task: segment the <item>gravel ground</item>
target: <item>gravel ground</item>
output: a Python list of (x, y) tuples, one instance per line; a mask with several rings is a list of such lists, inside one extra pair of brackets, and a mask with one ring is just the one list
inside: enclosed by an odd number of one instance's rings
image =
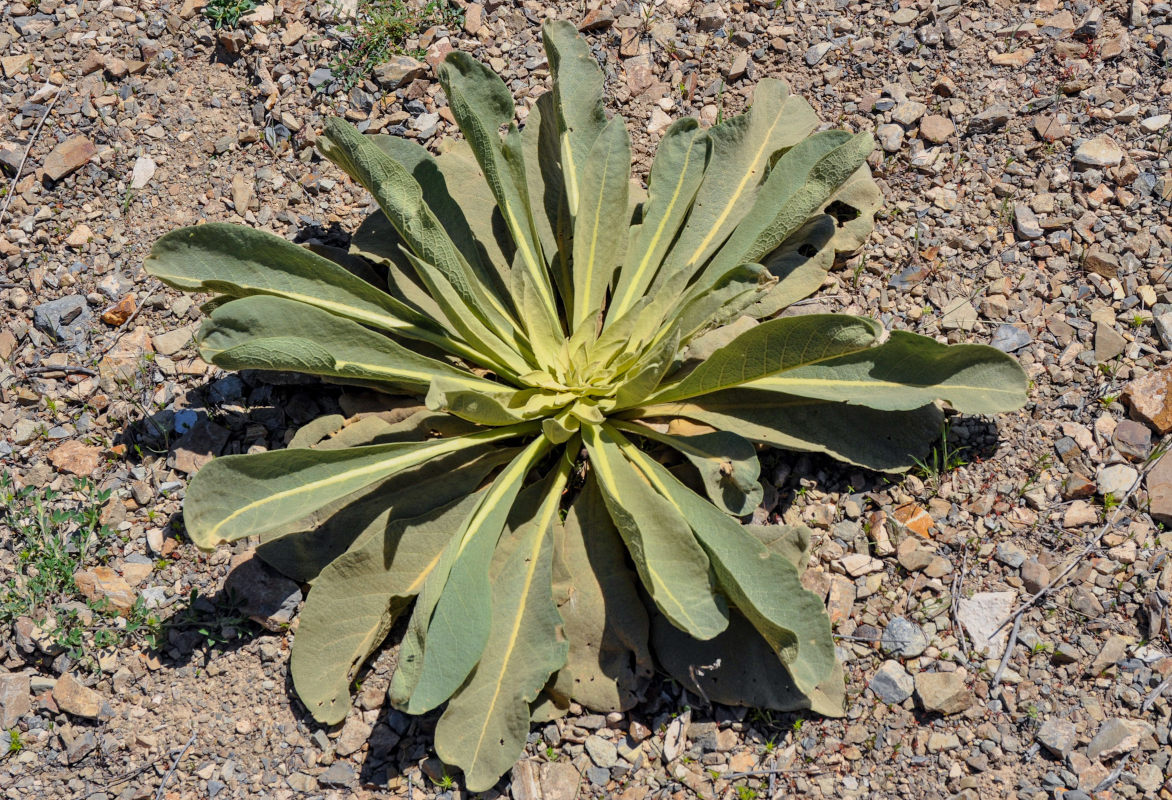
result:
[[(370, 207), (369, 198), (314, 151), (315, 135), (327, 114), (436, 145), (455, 130), (429, 65), (453, 47), (470, 51), (500, 70), (522, 108), (549, 83), (538, 27), (549, 14), (581, 22), (606, 72), (612, 109), (628, 117), (640, 171), (669, 120), (690, 113), (706, 123), (743, 109), (760, 77), (782, 77), (832, 125), (875, 132), (880, 145), (871, 161), (888, 203), (864, 252), (836, 268), (809, 307), (874, 315), (887, 326), (1014, 351), (1033, 381), (1027, 408), (995, 419), (954, 417), (945, 433), (949, 458), (897, 483), (807, 455), (767, 454), (765, 518), (807, 522), (816, 532), (807, 586), (826, 595), (847, 673), (848, 713), (841, 721), (713, 706), (659, 676), (631, 712), (598, 717), (582, 710), (534, 731), (528, 755), (488, 796), (556, 800), (578, 797), (1172, 798), (1170, 595), (1172, 591), (1172, 457), (1162, 458), (1172, 424), (1172, 228), (1169, 224), (1172, 9), (1168, 3), (920, 0), (880, 4), (840, 0), (580, 5), (513, 2), (468, 5), (461, 22), (427, 30), (406, 45), (428, 53), (424, 62), (395, 59), (349, 90), (329, 70), (346, 38), (345, 10), (293, 0), (262, 7), (238, 30), (214, 31), (195, 0), (176, 2), (0, 2), (0, 172), (0, 476), (13, 487), (56, 492), (49, 507), (101, 515), (68, 523), (100, 532), (74, 583), (106, 613), (61, 594), (4, 622), (0, 632), (0, 789), (5, 798), (462, 797), (430, 750), (434, 717), (406, 718), (384, 704), (395, 651), (385, 647), (362, 678), (355, 709), (342, 727), (321, 729), (295, 700), (285, 676), (301, 588), (261, 567), (246, 547), (201, 554), (176, 533), (185, 480), (213, 455), (283, 447), (297, 427), (324, 413), (358, 413), (373, 401), (362, 392), (220, 372), (193, 353), (199, 307), (144, 275), (141, 262), (158, 234), (202, 219), (241, 222), (302, 242), (342, 245)], [(27, 588), (33, 581), (15, 511), (0, 520), (0, 583)], [(71, 608), (79, 640), (62, 644), (44, 612)], [(150, 615), (171, 621), (154, 651), (133, 627)]]

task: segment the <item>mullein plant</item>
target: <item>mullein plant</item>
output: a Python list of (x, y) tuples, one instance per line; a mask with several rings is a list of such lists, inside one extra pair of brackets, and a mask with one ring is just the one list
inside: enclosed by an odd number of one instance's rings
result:
[(873, 146), (871, 135), (822, 130), (812, 108), (776, 80), (761, 80), (748, 111), (704, 130), (694, 118), (679, 119), (663, 134), (644, 192), (632, 185), (630, 142), (624, 119), (604, 113), (603, 73), (573, 24), (553, 20), (542, 28), (553, 84), (517, 127), (512, 95), (498, 76), (463, 52), (453, 52), (437, 70), (462, 138), (436, 155), (406, 138), (364, 135), (343, 120), (328, 120), (318, 149), (372, 194), (380, 209), (360, 224), (348, 253), (310, 250), (249, 227), (209, 224), (173, 231), (156, 242), (146, 269), (175, 288), (213, 294), (198, 340), (202, 357), (223, 368), (294, 371), (422, 400), (345, 424), (330, 416), (304, 426), (286, 450), (216, 458), (192, 479), (184, 504), (185, 529), (202, 549), (257, 535), (262, 558), (310, 587), (293, 644), (290, 668), (296, 692), (317, 720), (333, 725), (346, 717), (354, 676), (401, 615), (409, 615), (389, 693), (394, 707), (416, 715), (447, 705), (434, 730), (438, 756), (463, 770), (468, 790), (486, 790), (521, 757), (531, 723), (564, 713), (572, 700), (601, 713), (631, 708), (656, 664), (709, 701), (841, 715), (845, 688), (823, 602), (801, 585), (811, 534), (802, 526), (742, 524), (761, 502), (760, 447), (816, 452), (884, 473), (907, 470), (938, 436), (945, 402), (963, 413), (990, 414), (1016, 409), (1026, 401), (1025, 374), (1012, 358), (985, 345), (946, 345), (854, 315), (782, 313), (821, 285), (837, 254), (859, 249), (882, 198), (864, 163)]

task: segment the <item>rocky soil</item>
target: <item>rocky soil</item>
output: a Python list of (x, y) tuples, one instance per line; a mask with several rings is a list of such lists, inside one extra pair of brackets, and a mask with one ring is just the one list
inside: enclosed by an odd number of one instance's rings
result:
[[(423, 31), (405, 45), (426, 59), (394, 58), (352, 88), (330, 70), (350, 31), (345, 5), (289, 0), (257, 9), (238, 30), (213, 30), (198, 1), (28, 0), (0, 6), (0, 476), (14, 489), (58, 492), (50, 508), (100, 511), (100, 537), (68, 594), (46, 598), (78, 628), (80, 640), (63, 644), (44, 608), (23, 610), (0, 630), (0, 793), (6, 798), (463, 797), (431, 753), (431, 718), (406, 718), (384, 704), (393, 650), (387, 647), (362, 679), (354, 712), (337, 730), (318, 727), (293, 698), (285, 667), (302, 588), (264, 570), (245, 547), (202, 554), (182, 539), (177, 516), (187, 478), (214, 455), (283, 447), (298, 426), (324, 413), (356, 413), (371, 398), (336, 388), (220, 372), (193, 352), (199, 306), (145, 276), (141, 263), (156, 236), (177, 226), (219, 220), (260, 227), (297, 241), (342, 245), (370, 207), (369, 197), (315, 152), (315, 136), (327, 114), (434, 145), (455, 131), (430, 65), (452, 48), (469, 50), (501, 72), (523, 109), (549, 82), (538, 26), (550, 14), (580, 22), (606, 71), (612, 108), (629, 119), (641, 171), (668, 121), (689, 113), (708, 123), (744, 108), (759, 77), (782, 77), (832, 125), (875, 132), (880, 145), (871, 161), (888, 203), (865, 250), (835, 270), (809, 308), (849, 311), (947, 340), (991, 343), (1018, 356), (1033, 382), (1027, 408), (995, 419), (953, 418), (936, 462), (897, 483), (808, 456), (768, 454), (765, 516), (810, 524), (817, 533), (808, 586), (826, 596), (847, 672), (848, 716), (840, 720), (712, 706), (658, 678), (631, 712), (603, 717), (582, 712), (534, 730), (528, 756), (489, 796), (552, 800), (580, 797), (1172, 798), (1170, 598), (1172, 594), (1172, 456), (1163, 457), (1172, 425), (1172, 174), (1168, 154), (1172, 104), (1172, 6), (1138, 0), (961, 0), (717, 2), (469, 3), (460, 22)], [(14, 515), (0, 518), (0, 580), (12, 597), (33, 581)], [(155, 650), (132, 628), (152, 616), (169, 621)]]

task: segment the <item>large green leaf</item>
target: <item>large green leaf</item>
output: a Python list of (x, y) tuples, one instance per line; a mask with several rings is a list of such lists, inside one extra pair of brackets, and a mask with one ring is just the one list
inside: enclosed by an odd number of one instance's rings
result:
[(531, 108), (524, 127), (521, 132), (525, 163), (532, 166), (526, 170), (527, 189), (530, 200), (530, 210), (556, 286), (562, 298), (564, 308), (572, 308), (573, 281), (570, 270), (572, 251), (573, 223), (569, 208), (561, 162), (561, 133), (554, 91), (543, 93)]
[(555, 105), (561, 136), (560, 161), (570, 215), (577, 215), (584, 177), (589, 161), (588, 155), (606, 125), (603, 96), (603, 75), (587, 44), (578, 34), (574, 25), (566, 20), (548, 20), (542, 25), (543, 40), (554, 82)]
[(290, 672), (299, 697), (319, 723), (336, 724), (344, 719), (350, 707), (350, 689), (358, 668), (383, 640), (397, 616), (422, 587), (451, 536), (452, 529), (479, 502), (478, 494), (470, 493), (415, 516), (388, 521), (384, 515), (368, 528), (349, 549), (325, 567), (314, 581), (301, 615), (290, 659)]
[(622, 260), (627, 242), (623, 232), (629, 219), (627, 214), (629, 178), (631, 160), (628, 134), (622, 117), (616, 115), (600, 133), (590, 151), (582, 175), (577, 212), (574, 223), (573, 260), (574, 297), (572, 320), (575, 331), (584, 325), (594, 327), (615, 271)]
[(773, 167), (758, 194), (755, 203), (706, 269), (706, 274), (718, 275), (742, 263), (758, 261), (773, 251), (804, 224), (865, 161), (875, 145), (869, 132), (852, 136), (844, 131), (827, 131), (807, 138), (787, 150)]
[(329, 260), (267, 232), (220, 222), (174, 230), (157, 240), (144, 264), (145, 270), (169, 285), (191, 292), (210, 292), (236, 297), (265, 294), (297, 301), (364, 324), (442, 345), (449, 339), (436, 327), (410, 308)]
[(812, 217), (797, 231), (762, 261), (762, 267), (778, 281), (752, 306), (745, 310), (746, 315), (759, 319), (772, 317), (790, 305), (812, 294), (821, 287), (835, 260), (835, 248), (836, 230), (834, 218), (825, 213)]
[[(452, 51), (437, 68), (437, 74), (447, 96), (452, 114), (473, 151), (513, 238), (521, 265), (529, 272), (546, 308), (556, 316), (552, 287), (545, 267), (539, 234), (530, 209), (520, 137), (511, 121), (514, 115), (512, 95), (499, 77), (484, 65), (462, 52)], [(502, 141), (499, 131), (506, 124), (510, 126), (509, 141)]]
[(472, 391), (499, 391), (500, 386), (443, 362), (423, 356), (350, 320), (295, 301), (273, 296), (259, 295), (235, 300), (217, 308), (203, 324), (199, 337), (200, 354), (207, 361), (228, 369), (286, 370), (347, 380), (382, 383), (421, 393), (438, 377)]
[(391, 682), (390, 697), (397, 706), (411, 713), (423, 713), (445, 702), (465, 680), (479, 661), (489, 637), (492, 615), (489, 568), (494, 550), (527, 474), (548, 447), (546, 439), (537, 438), (501, 472), (445, 549), (416, 603), (400, 652), (398, 668)]
[(710, 579), (708, 557), (695, 539), (687, 522), (670, 503), (656, 493), (647, 481), (632, 466), (618, 447), (623, 436), (609, 426), (583, 426), (583, 437), (609, 513), (627, 546), (644, 586), (658, 607), (674, 624), (699, 639), (712, 638), (727, 625), (727, 609), (722, 598), (715, 594)]
[(447, 319), (475, 349), (479, 363), (498, 368), (503, 364), (514, 373), (527, 371), (519, 354), (524, 346), (516, 325), (502, 301), (486, 289), (426, 202), (423, 189), (407, 169), (349, 123), (331, 118), (319, 143), (319, 149), (371, 193), (409, 250), (406, 255), (443, 310)]
[(217, 458), (200, 470), (190, 482), (184, 505), (184, 522), (189, 537), (202, 548), (261, 533), (303, 518), (317, 509), (403, 470), (451, 452), (534, 432), (536, 424), (523, 424), (466, 436), (420, 442), (386, 444), (331, 451), (296, 449)]
[(695, 197), (691, 213), (669, 255), (664, 277), (678, 271), (696, 272), (706, 262), (750, 210), (774, 154), (779, 150), (796, 145), (818, 126), (816, 115), (805, 101), (789, 95), (786, 85), (774, 79), (764, 79), (756, 85), (751, 110), (710, 129), (707, 134), (711, 152), (704, 178)]
[(562, 458), (559, 469), (536, 489), (541, 498), (536, 513), (522, 513), (502, 539), (492, 560), (491, 601), (491, 623), (483, 655), (468, 681), (455, 693), (435, 728), (436, 753), (447, 763), (463, 768), (467, 788), (472, 792), (490, 789), (522, 754), (529, 733), (530, 703), (536, 699), (551, 675), (566, 663), (567, 644), (561, 636), (561, 619), (552, 594), (552, 531), (571, 463)]
[(633, 239), (627, 259), (622, 268), (608, 312), (608, 326), (630, 311), (651, 285), (681, 223), (691, 208), (693, 199), (703, 179), (708, 148), (706, 136), (694, 118), (682, 118), (671, 125), (660, 142), (649, 176), (648, 201), (644, 204), (642, 219), (637, 229), (632, 229)]
[(669, 402), (703, 395), (743, 385), (757, 379), (786, 369), (815, 363), (868, 348), (877, 341), (882, 329), (871, 319), (838, 314), (817, 314), (776, 319), (754, 326), (714, 353), (684, 378), (656, 394), (648, 402)]
[(736, 433), (752, 441), (790, 450), (824, 453), (840, 460), (879, 471), (898, 472), (912, 468), (939, 436), (943, 414), (936, 405), (927, 405), (911, 411), (883, 412), (864, 407), (808, 398), (788, 396), (774, 392), (737, 389), (696, 398), (691, 401), (644, 406), (625, 412), (624, 417), (672, 419), (682, 417)]
[(331, 562), (347, 550), (358, 539), (373, 530), (385, 530), (392, 520), (415, 517), (474, 492), (491, 471), (516, 454), (516, 449), (484, 445), (430, 460), (319, 509), (302, 520), (262, 534), (257, 554), (280, 572), (299, 582), (310, 582)]
[(753, 625), (787, 667), (800, 691), (807, 694), (831, 675), (836, 661), (829, 619), (820, 597), (804, 589), (795, 565), (781, 555), (770, 550), (737, 522), (724, 514), (680, 483), (668, 470), (632, 446), (623, 450), (688, 522), (711, 559), (721, 590)]
[(1016, 410), (1026, 402), (1028, 378), (1016, 360), (995, 348), (974, 344), (944, 345), (931, 338), (903, 331), (894, 331), (884, 344), (850, 355), (800, 367), (746, 383), (744, 387), (865, 406), (883, 411), (908, 411), (938, 400), (946, 400), (960, 412), (975, 414), (991, 414)]
[(568, 703), (571, 699), (598, 713), (623, 711), (633, 707), (653, 669), (648, 643), (648, 619), (626, 558), (622, 540), (609, 515), (596, 481), (591, 475), (566, 513), (565, 521), (555, 529), (555, 589), (569, 647), (566, 666), (559, 672), (550, 693)]

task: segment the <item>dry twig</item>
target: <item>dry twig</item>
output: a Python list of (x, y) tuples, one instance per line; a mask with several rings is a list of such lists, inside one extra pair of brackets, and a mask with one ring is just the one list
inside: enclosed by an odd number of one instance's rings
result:
[(155, 800), (162, 800), (163, 794), (166, 786), (170, 778), (177, 768), (180, 761), (196, 739), (196, 733), (193, 732), (190, 738), (174, 760), (169, 770), (164, 777), (155, 795)]
[(63, 90), (62, 86), (49, 103), (44, 114), (34, 130), (21, 161), (13, 178), (9, 183), (9, 190), (3, 204), (0, 208), (0, 222), (1, 224), (15, 193), (16, 186), (22, 176), (23, 170), (35, 141)]

